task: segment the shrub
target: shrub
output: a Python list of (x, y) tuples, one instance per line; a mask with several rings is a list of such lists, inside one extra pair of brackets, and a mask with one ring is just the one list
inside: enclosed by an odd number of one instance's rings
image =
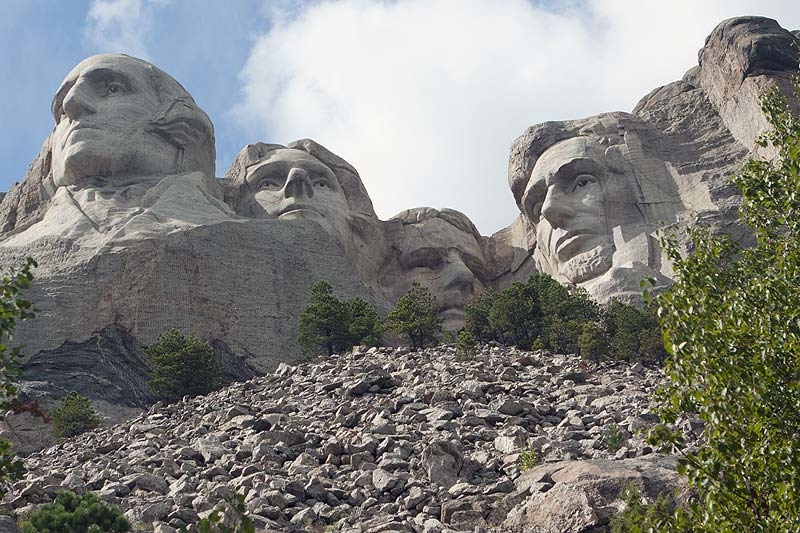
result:
[(624, 433), (614, 422), (607, 427), (605, 438), (605, 442), (608, 449), (611, 453), (615, 453), (623, 447), (627, 445), (627, 439)]
[[(651, 430), (649, 441), (670, 451), (683, 450), (678, 470), (687, 476), (695, 497), (686, 510), (674, 512), (668, 530), (719, 531), (800, 531), (800, 318), (800, 119), (789, 111), (786, 103), (774, 89), (761, 103), (773, 129), (762, 142), (770, 141), (780, 152), (776, 161), (750, 160), (733, 182), (742, 190), (741, 220), (752, 229), (756, 244), (746, 249), (726, 238), (700, 228), (691, 234), (695, 252), (683, 258), (677, 243), (668, 239), (664, 244), (676, 271), (677, 283), (657, 299), (669, 355), (665, 364), (666, 385), (661, 389), (659, 415), (664, 424)], [(696, 449), (686, 451), (681, 432), (674, 430), (676, 421), (687, 414), (698, 416), (705, 425), (703, 444)], [(800, 82), (795, 80), (796, 95), (800, 99)]]
[(53, 410), (51, 419), (53, 436), (57, 438), (69, 438), (98, 427), (101, 421), (89, 399), (81, 395), (74, 391), (72, 391), (65, 397), (61, 399), (60, 405)]
[(185, 395), (193, 396), (207, 393), (213, 390), (218, 384), (221, 372), (215, 360), (214, 352), (208, 342), (199, 340), (193, 336), (184, 337), (176, 328), (162, 334), (155, 343), (146, 348), (150, 373), (149, 387), (155, 396), (167, 401), (176, 401)]
[(519, 457), (520, 470), (525, 471), (533, 468), (540, 463), (539, 455), (535, 449), (529, 448), (525, 448), (520, 452)]
[(619, 497), (626, 503), (623, 511), (613, 516), (610, 521), (611, 533), (645, 533), (647, 524), (661, 525), (673, 512), (675, 506), (673, 500), (666, 495), (660, 495), (650, 504), (643, 503), (641, 493), (630, 483)]
[(30, 514), (27, 520), (22, 523), (22, 533), (68, 533), (85, 532), (89, 533), (112, 532), (125, 532), (131, 530), (131, 525), (118, 508), (105, 504), (95, 494), (90, 493), (80, 496), (71, 491), (63, 491), (58, 494), (55, 502), (51, 504), (44, 504)]
[[(0, 412), (4, 412), (16, 402), (16, 379), (19, 373), (16, 364), (20, 348), (9, 349), (9, 344), (13, 339), (13, 331), (17, 322), (35, 317), (35, 310), (31, 302), (23, 298), (24, 291), (30, 287), (33, 276), (30, 270), (37, 266), (34, 260), (28, 256), (24, 265), (18, 271), (12, 270), (6, 273), (0, 280)], [(0, 438), (0, 497), (5, 496), (9, 482), (21, 477), (24, 470), (22, 462), (12, 453), (10, 441)]]
[(462, 358), (467, 358), (473, 355), (477, 348), (477, 344), (476, 340), (472, 334), (465, 330), (461, 330), (457, 336), (455, 345), (456, 351), (456, 356)]
[(434, 296), (430, 292), (428, 288), (421, 286), (418, 282), (414, 282), (411, 289), (405, 294), (399, 298), (395, 307), (387, 317), (388, 325), (397, 333), (408, 337), (414, 349), (423, 348), (427, 345), (435, 345), (442, 330), (442, 319), (438, 317)]

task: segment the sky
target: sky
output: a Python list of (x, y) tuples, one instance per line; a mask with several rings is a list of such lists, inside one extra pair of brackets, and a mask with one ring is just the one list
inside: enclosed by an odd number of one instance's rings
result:
[(313, 138), (358, 168), (379, 217), (385, 220), (409, 207), (454, 208), (467, 214), (485, 236), (511, 224), (518, 211), (506, 182), (509, 144), (534, 123), (579, 118), (610, 111), (631, 111), (639, 99), (655, 88), (678, 79), (697, 62), (697, 52), (718, 21), (737, 15), (762, 15), (776, 19), (785, 29), (800, 29), (800, 13), (795, 0), (473, 0), (75, 0), (1, 0), (0, 5), (0, 66), (6, 81), (0, 87), (0, 191), (22, 178), (53, 126), (49, 103), (64, 76), (82, 59), (95, 53), (120, 52), (143, 58), (165, 70), (183, 84), (212, 119), (216, 129), (217, 176), (222, 176), (241, 147), (257, 141), (282, 144), (303, 138)]

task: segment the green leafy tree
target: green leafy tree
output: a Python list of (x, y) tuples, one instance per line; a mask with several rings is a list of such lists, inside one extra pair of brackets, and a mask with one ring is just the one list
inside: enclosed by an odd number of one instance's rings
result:
[(55, 438), (69, 438), (99, 427), (101, 421), (90, 400), (74, 391), (71, 391), (68, 395), (61, 399), (59, 406), (54, 409), (52, 413), (52, 433)]
[(310, 355), (323, 352), (330, 356), (339, 351), (344, 351), (351, 346), (346, 305), (336, 297), (330, 284), (326, 281), (321, 280), (314, 283), (309, 294), (308, 304), (300, 316), (298, 342), (305, 353)]
[[(800, 531), (800, 326), (800, 129), (800, 120), (790, 112), (784, 99), (774, 89), (761, 102), (773, 129), (761, 142), (769, 142), (780, 151), (776, 161), (750, 160), (733, 182), (742, 190), (741, 220), (752, 229), (756, 245), (745, 249), (728, 239), (700, 229), (693, 233), (694, 253), (682, 258), (674, 241), (664, 243), (675, 268), (677, 283), (657, 299), (669, 355), (664, 367), (668, 383), (661, 392), (659, 413), (664, 424), (652, 430), (649, 441), (683, 454), (679, 467), (696, 495), (688, 507), (673, 514), (668, 530), (676, 531), (715, 532), (751, 531), (755, 532)], [(705, 424), (703, 446), (686, 452), (681, 434), (671, 428), (685, 414), (696, 414)]]
[(408, 337), (414, 349), (417, 349), (436, 344), (441, 333), (443, 320), (438, 317), (435, 298), (426, 287), (421, 286), (418, 282), (414, 282), (410, 290), (398, 299), (396, 306), (387, 316), (387, 324), (398, 334)]
[(581, 333), (578, 339), (579, 351), (582, 357), (595, 362), (598, 366), (609, 349), (609, 344), (605, 334), (605, 330), (596, 323), (587, 321), (583, 323)]
[(209, 517), (200, 520), (197, 525), (197, 530), (201, 533), (255, 533), (255, 527), (253, 521), (248, 515), (244, 496), (238, 493), (231, 498), (226, 498), (227, 513), (217, 509), (213, 510)]
[[(20, 270), (12, 270), (3, 275), (0, 285), (0, 410), (4, 411), (12, 407), (16, 400), (16, 379), (19, 373), (16, 363), (19, 353), (19, 348), (10, 348), (9, 344), (12, 342), (14, 329), (18, 321), (34, 318), (36, 311), (30, 301), (24, 298), (24, 291), (30, 288), (33, 277), (31, 270), (38, 265), (29, 256)], [(10, 441), (0, 438), (0, 497), (5, 495), (9, 482), (19, 478), (24, 471), (22, 463), (12, 452)]]
[(30, 514), (27, 520), (22, 523), (22, 533), (79, 533), (126, 532), (131, 530), (131, 525), (118, 508), (104, 503), (93, 492), (80, 496), (71, 491), (63, 491), (58, 494), (54, 503), (42, 505)]
[(383, 326), (379, 316), (372, 306), (361, 297), (356, 297), (347, 301), (346, 306), (346, 315), (348, 334), (348, 348), (356, 345), (381, 346), (383, 341)]
[(172, 329), (159, 336), (158, 341), (146, 348), (150, 372), (149, 387), (155, 396), (167, 401), (176, 401), (185, 395), (193, 396), (207, 393), (213, 390), (219, 383), (221, 371), (216, 362), (214, 352), (207, 341), (201, 341), (193, 336), (185, 336), (176, 329)]

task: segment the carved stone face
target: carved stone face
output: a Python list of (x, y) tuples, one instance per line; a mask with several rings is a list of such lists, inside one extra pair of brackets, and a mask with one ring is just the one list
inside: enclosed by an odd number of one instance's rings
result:
[(89, 177), (113, 177), (116, 184), (130, 182), (141, 176), (153, 176), (176, 169), (178, 149), (160, 135), (147, 131), (149, 123), (163, 106), (153, 88), (146, 82), (152, 74), (146, 71), (146, 63), (122, 55), (101, 55), (88, 58), (75, 67), (63, 81), (53, 101), (53, 111), (56, 122), (56, 128), (52, 138), (52, 156), (53, 178), (57, 186), (70, 185)]
[(349, 231), (347, 219), (348, 207), (345, 194), (333, 170), (311, 155), (299, 149), (278, 149), (269, 153), (269, 158), (248, 167), (245, 179), (248, 189), (253, 195), (252, 199), (261, 209), (252, 209), (254, 216), (263, 218), (294, 219), (311, 219), (316, 221), (330, 233), (339, 237), (341, 242)]
[(617, 216), (608, 207), (633, 208), (633, 202), (622, 178), (609, 179), (609, 172), (600, 146), (592, 138), (576, 137), (557, 143), (545, 151), (535, 164), (522, 199), (523, 210), (531, 222), (535, 225), (539, 252), (555, 274), (560, 275), (576, 284), (601, 275), (611, 267), (614, 249), (611, 228), (618, 224)]
[(448, 330), (455, 330), (463, 327), (465, 306), (474, 293), (484, 289), (480, 279), (486, 268), (482, 250), (474, 235), (458, 228), (440, 218), (430, 218), (415, 224), (404, 225), (401, 232), (392, 243), (399, 251), (399, 264), (384, 271), (381, 276), (383, 286), (393, 286), (392, 291), (396, 297), (406, 292), (416, 280), (436, 297), (441, 317), (445, 320), (443, 327)]

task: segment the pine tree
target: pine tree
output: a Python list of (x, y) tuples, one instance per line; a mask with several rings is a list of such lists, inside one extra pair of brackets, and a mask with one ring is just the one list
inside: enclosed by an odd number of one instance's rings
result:
[(308, 303), (301, 315), (299, 321), (299, 327), (298, 342), (305, 353), (310, 355), (324, 352), (329, 356), (339, 351), (344, 351), (352, 346), (348, 326), (347, 306), (334, 295), (331, 285), (327, 281), (321, 280), (313, 284), (310, 293)]
[(97, 413), (93, 407), (89, 399), (79, 394), (75, 391), (71, 391), (68, 395), (61, 399), (60, 405), (53, 410), (52, 415), (52, 434), (57, 438), (66, 438), (75, 436), (98, 427), (101, 421)]
[(418, 282), (414, 282), (411, 289), (405, 294), (399, 298), (395, 307), (387, 317), (388, 325), (397, 333), (408, 337), (414, 349), (423, 348), (427, 345), (434, 345), (438, 342), (438, 338), (441, 333), (443, 320), (438, 317), (434, 296), (430, 293), (429, 289), (421, 286)]
[(193, 336), (184, 336), (175, 328), (159, 336), (158, 341), (146, 348), (150, 370), (149, 387), (156, 396), (166, 401), (175, 401), (186, 395), (192, 396), (209, 393), (218, 385), (221, 371), (216, 362), (213, 350), (207, 341), (201, 341)]

